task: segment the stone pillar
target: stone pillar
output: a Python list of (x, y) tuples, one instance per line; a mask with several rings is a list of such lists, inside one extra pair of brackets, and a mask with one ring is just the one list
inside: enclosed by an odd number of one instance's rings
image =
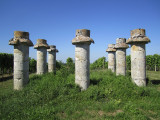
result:
[(125, 77), (126, 73), (126, 49), (129, 47), (126, 43), (126, 39), (124, 38), (117, 38), (116, 41), (115, 50), (116, 48), (116, 75), (124, 75)]
[(9, 41), (9, 45), (14, 45), (14, 76), (13, 81), (14, 81), (13, 85), (15, 90), (21, 90), (24, 86), (25, 85), (29, 82), (29, 46), (33, 46), (33, 44), (31, 40), (29, 38), (29, 33), (27, 32), (19, 31), (15, 31), (14, 34), (14, 38), (13, 38)]
[(47, 72), (47, 63), (46, 65), (47, 61), (46, 62), (47, 58), (47, 50), (49, 47), (46, 40), (44, 39), (39, 39), (38, 38), (37, 43), (34, 47), (36, 50), (37, 48), (37, 74), (43, 74)]
[(52, 72), (56, 73), (56, 52), (58, 52), (58, 49), (57, 51), (56, 46), (52, 45), (51, 44), (49, 49), (47, 49), (48, 53), (48, 72)]
[(115, 59), (116, 61), (115, 56), (116, 49), (114, 48), (115, 46), (115, 44), (109, 44), (108, 47), (109, 48), (105, 51), (108, 52), (108, 69), (109, 69), (113, 72), (117, 71), (116, 70), (116, 64)]
[(76, 31), (76, 37), (72, 40), (72, 44), (75, 45), (76, 45), (75, 50), (75, 83), (79, 85), (81, 88), (81, 90), (85, 90), (89, 87), (90, 81), (90, 74), (89, 70), (90, 62), (90, 44), (95, 42), (90, 37), (90, 30), (84, 29), (79, 29), (77, 30)]
[(130, 44), (131, 46), (131, 76), (134, 83), (138, 86), (146, 86), (146, 57), (145, 44), (146, 44), (151, 41), (150, 40), (149, 38), (145, 36), (145, 29), (136, 29), (131, 31), (131, 37), (127, 40), (127, 44)]

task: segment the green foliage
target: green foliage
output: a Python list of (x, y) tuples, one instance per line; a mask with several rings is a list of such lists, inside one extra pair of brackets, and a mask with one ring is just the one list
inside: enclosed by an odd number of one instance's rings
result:
[(99, 58), (94, 62), (91, 64), (90, 63), (90, 68), (91, 70), (95, 69), (108, 68), (108, 62), (106, 62), (106, 58), (104, 57), (100, 57), (102, 58)]
[(56, 69), (59, 70), (64, 66), (64, 63), (61, 61), (57, 61), (56, 59)]
[(75, 69), (75, 65), (72, 58), (68, 57), (66, 61), (66, 66), (69, 73), (74, 73)]
[(12, 73), (13, 67), (13, 54), (1, 53), (0, 54), (0, 66), (1, 74)]
[[(13, 61), (14, 63), (13, 58), (14, 58), (13, 54), (1, 53), (0, 54), (0, 66), (1, 74), (12, 73), (13, 71)], [(32, 58), (33, 59), (29, 58), (29, 72), (33, 73), (36, 72), (36, 60)]]
[(126, 55), (126, 66), (127, 70), (131, 70), (131, 58), (129, 54), (127, 57)]
[(66, 61), (67, 66), (68, 65), (73, 64), (73, 59), (69, 57), (68, 57)]
[[(160, 71), (160, 55), (156, 54), (152, 55), (147, 55), (146, 58), (146, 69), (151, 71), (155, 70), (153, 71)], [(128, 56), (126, 56), (126, 58), (127, 70), (131, 70), (131, 59), (130, 55)]]
[(30, 82), (23, 90), (19, 91), (14, 91), (10, 89), (12, 85), (8, 86), (2, 86), (7, 83), (0, 84), (0, 91), (3, 89), (4, 92), (0, 92), (0, 118), (3, 119), (37, 119), (74, 119), (72, 120), (81, 119), (136, 119), (141, 119), (143, 120), (152, 118), (153, 119), (160, 119), (160, 111), (159, 107), (160, 101), (160, 92), (157, 91), (160, 85), (154, 86), (150, 84), (148, 87), (138, 87), (131, 82), (131, 77), (117, 76), (110, 71), (104, 70), (97, 70), (91, 71), (90, 78), (91, 79), (89, 88), (85, 91), (81, 91), (79, 87), (74, 83), (74, 74), (69, 74), (66, 70), (67, 68), (63, 65), (62, 69), (58, 70), (56, 75), (49, 73), (42, 75), (30, 75)]
[(29, 58), (29, 72), (34, 73), (36, 72), (36, 67), (37, 61), (36, 60), (32, 58), (33, 59)]
[(70, 73), (74, 73), (75, 69), (75, 65), (72, 58), (69, 57), (66, 61), (66, 63), (64, 63), (61, 61), (56, 61), (56, 69), (60, 71), (61, 71), (61, 73), (65, 74), (61, 76), (72, 74)]
[(147, 55), (146, 58), (146, 62), (147, 70), (149, 70), (160, 71), (160, 55), (156, 54), (152, 55)]

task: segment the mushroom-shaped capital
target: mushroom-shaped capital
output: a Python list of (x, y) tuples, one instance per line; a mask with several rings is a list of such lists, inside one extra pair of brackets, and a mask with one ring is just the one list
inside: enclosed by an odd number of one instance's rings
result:
[(144, 36), (145, 36), (145, 29), (135, 29), (131, 31), (131, 37)]
[(41, 48), (39, 47), (44, 47), (44, 48), (48, 49), (49, 47), (46, 40), (44, 39), (37, 39), (37, 42), (35, 46), (33, 47), (36, 49)]
[(92, 40), (94, 39), (90, 38), (90, 30), (84, 29), (80, 29), (76, 30), (76, 37), (72, 40), (72, 44), (78, 44), (87, 43), (90, 44), (95, 42)]
[(29, 39), (29, 32), (19, 31), (14, 31), (14, 38), (22, 38)]
[(24, 44), (29, 46), (33, 46), (33, 44), (31, 40), (29, 38), (29, 32), (19, 31), (14, 31), (14, 37), (10, 40), (9, 41), (9, 45), (15, 45)]
[(115, 49), (127, 49), (129, 47), (126, 43), (126, 39), (124, 38), (117, 38), (116, 41)]
[(106, 52), (115, 52), (116, 51), (115, 46), (115, 44), (108, 44), (108, 48), (107, 48)]
[(131, 36), (127, 41), (126, 43), (128, 44), (137, 43), (141, 43), (145, 44), (149, 42), (150, 42), (150, 40), (145, 34), (145, 29), (133, 29), (135, 30), (131, 30)]
[(56, 49), (56, 46), (55, 45), (50, 45), (48, 50), (47, 48), (48, 53), (49, 52), (54, 51), (56, 52), (60, 52)]

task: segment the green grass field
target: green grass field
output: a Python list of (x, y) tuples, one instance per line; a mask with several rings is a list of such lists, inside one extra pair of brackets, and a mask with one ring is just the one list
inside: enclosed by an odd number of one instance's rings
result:
[(117, 76), (109, 71), (105, 70), (97, 70), (91, 71), (90, 80), (91, 78), (91, 84), (89, 88), (85, 91), (81, 92), (79, 87), (74, 84), (74, 74), (66, 74), (65, 70), (59, 70), (55, 76), (51, 72), (44, 75), (36, 76), (38, 75), (30, 75), (30, 83), (21, 91), (13, 91), (13, 85), (12, 80), (5, 81), (0, 83), (0, 119), (3, 120), (18, 119), (34, 120), (49, 119), (53, 120), (54, 119), (59, 120), (63, 119), (84, 120), (102, 120), (106, 119), (113, 120), (125, 120), (123, 119), (132, 120), (156, 120), (160, 119), (160, 72), (147, 71), (147, 76), (149, 80), (149, 83), (147, 87), (138, 87), (131, 82), (130, 76)]
[(160, 80), (160, 71), (154, 72), (156, 71), (147, 71), (147, 77), (151, 80)]

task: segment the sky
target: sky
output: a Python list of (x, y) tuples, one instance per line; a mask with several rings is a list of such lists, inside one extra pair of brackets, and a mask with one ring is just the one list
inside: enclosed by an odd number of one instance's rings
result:
[[(94, 40), (95, 44), (90, 44), (90, 59), (91, 63), (97, 59), (104, 56), (107, 60), (108, 53), (106, 51), (108, 44), (115, 44), (117, 38), (124, 38), (128, 39), (130, 36), (130, 31), (134, 29), (142, 28), (146, 30), (146, 36), (150, 38), (151, 41), (152, 42), (146, 45), (146, 55), (160, 54), (160, 0), (0, 0), (0, 53), (13, 53), (14, 46), (8, 45), (10, 39), (13, 38), (14, 31), (22, 31), (29, 32), (29, 36), (31, 41), (36, 44), (37, 39), (46, 39), (49, 45), (55, 45), (59, 51), (57, 54), (57, 59), (65, 63), (68, 56), (74, 59), (75, 53), (75, 47), (71, 42), (75, 35), (76, 29), (90, 29), (90, 37)], [(29, 57), (36, 59), (36, 49), (30, 46)], [(127, 55), (131, 54), (130, 53), (130, 48), (127, 49)]]

